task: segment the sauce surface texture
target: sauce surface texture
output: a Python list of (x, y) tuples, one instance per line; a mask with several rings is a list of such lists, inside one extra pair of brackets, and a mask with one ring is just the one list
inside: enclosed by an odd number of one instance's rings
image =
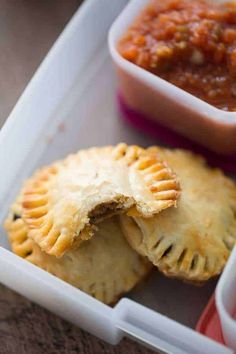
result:
[(236, 4), (232, 2), (224, 3), (218, 3), (206, 0), (152, 0), (122, 37), (118, 44), (118, 49), (121, 55), (126, 59), (198, 97), (216, 107), (226, 111), (236, 111)]

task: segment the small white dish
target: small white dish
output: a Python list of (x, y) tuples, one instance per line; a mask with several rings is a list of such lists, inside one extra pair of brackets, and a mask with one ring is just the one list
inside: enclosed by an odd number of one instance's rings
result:
[(150, 0), (131, 0), (113, 24), (109, 33), (109, 49), (116, 68), (119, 86), (119, 90), (126, 104), (133, 110), (144, 115), (149, 119), (160, 122), (160, 123), (218, 153), (229, 154), (236, 152), (236, 112), (226, 112), (211, 105), (183, 90), (132, 63), (122, 57), (117, 50), (117, 44), (119, 40), (137, 16), (147, 4)]

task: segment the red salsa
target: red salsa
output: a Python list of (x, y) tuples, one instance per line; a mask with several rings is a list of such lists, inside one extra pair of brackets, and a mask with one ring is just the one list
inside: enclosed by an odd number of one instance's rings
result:
[(141, 67), (185, 90), (218, 108), (227, 111), (236, 111), (236, 4), (232, 2), (220, 3), (204, 0), (152, 0), (131, 26), (119, 42), (118, 49), (123, 57)]

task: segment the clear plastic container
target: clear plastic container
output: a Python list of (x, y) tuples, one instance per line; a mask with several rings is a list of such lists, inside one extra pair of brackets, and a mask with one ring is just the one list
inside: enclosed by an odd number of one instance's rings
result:
[(84, 147), (112, 144), (122, 141), (132, 144), (149, 145), (155, 143), (125, 126), (117, 115), (115, 101), (116, 84), (107, 46), (107, 34), (110, 26), (125, 4), (125, 0), (87, 0), (72, 20), (51, 50), (18, 102), (0, 133), (0, 282), (35, 302), (95, 335), (112, 344), (118, 343), (124, 336), (128, 336), (149, 346), (165, 353), (186, 354), (230, 354), (231, 350), (201, 335), (193, 330), (197, 321), (215, 286), (215, 282), (210, 282), (201, 288), (168, 279), (154, 271), (145, 284), (141, 285), (119, 301), (114, 308), (108, 306), (15, 255), (11, 252), (2, 224), (23, 180), (36, 168)]
[(228, 112), (218, 109), (211, 105), (177, 87), (130, 62), (123, 58), (117, 50), (117, 43), (135, 18), (146, 5), (149, 0), (131, 0), (112, 26), (109, 35), (109, 47), (111, 55), (115, 64), (119, 85), (118, 85), (121, 96), (125, 102), (132, 110), (142, 114), (147, 118), (158, 122), (218, 153), (229, 154), (236, 152), (236, 112)]

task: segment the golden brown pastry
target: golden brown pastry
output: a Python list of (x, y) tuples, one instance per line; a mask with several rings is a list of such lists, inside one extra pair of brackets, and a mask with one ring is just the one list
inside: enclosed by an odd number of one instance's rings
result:
[(189, 152), (181, 150), (170, 150), (155, 147), (149, 149), (151, 153), (156, 153), (171, 166), (180, 178), (182, 192), (177, 207), (166, 210), (152, 218), (147, 219), (138, 217), (130, 218), (126, 216), (121, 216), (122, 227), (131, 246), (142, 255), (146, 255), (152, 263), (158, 267), (165, 275), (184, 279), (189, 281), (202, 282), (219, 274), (222, 270), (236, 241), (236, 188), (234, 183), (219, 170), (208, 167), (203, 159)]
[(113, 303), (124, 293), (132, 289), (141, 279), (147, 275), (152, 267), (151, 263), (147, 259), (142, 257), (131, 248), (125, 239), (122, 233), (117, 219), (114, 217), (100, 223), (96, 236), (84, 243), (78, 248), (67, 252), (64, 256), (59, 259), (54, 256), (49, 255), (42, 251), (34, 241), (28, 237), (28, 228), (21, 217), (21, 210), (20, 199), (13, 205), (10, 213), (5, 223), (5, 227), (8, 233), (10, 242), (14, 253), (40, 267), (83, 291), (108, 304)]
[(97, 223), (109, 216), (126, 211), (131, 215), (150, 217), (162, 210), (176, 204), (176, 200), (179, 194), (179, 185), (175, 175), (159, 158), (157, 154), (148, 153), (140, 147), (120, 144), (115, 147), (110, 146), (106, 147), (83, 150), (74, 155), (36, 172), (32, 179), (26, 183), (23, 198), (23, 218), (29, 228), (29, 235), (46, 253), (60, 257), (73, 246), (78, 245), (81, 241), (89, 239), (95, 232)]

